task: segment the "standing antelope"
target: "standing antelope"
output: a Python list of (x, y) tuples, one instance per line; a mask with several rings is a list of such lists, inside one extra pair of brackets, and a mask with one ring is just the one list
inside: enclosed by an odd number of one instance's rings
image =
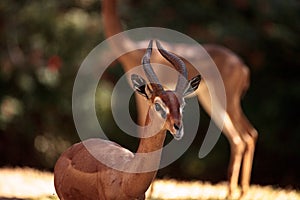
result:
[[(142, 135), (136, 155), (135, 154), (113, 142), (100, 139), (91, 139), (75, 144), (63, 153), (56, 163), (54, 171), (54, 182), (57, 193), (60, 199), (69, 200), (103, 199), (112, 200), (145, 199), (145, 193), (155, 176), (159, 165), (163, 145), (166, 135), (168, 129), (175, 139), (180, 139), (183, 135), (182, 111), (185, 104), (184, 97), (197, 89), (201, 79), (199, 75), (187, 82), (187, 74), (185, 66), (181, 59), (161, 48), (162, 55), (172, 63), (176, 69), (183, 76), (178, 76), (177, 86), (174, 91), (164, 89), (160, 83), (150, 63), (150, 58), (152, 51), (152, 42), (151, 40), (142, 61), (143, 67), (146, 75), (150, 83), (147, 84), (143, 78), (136, 74), (132, 74), (131, 78), (133, 86), (136, 92), (147, 99), (150, 104), (147, 114), (145, 123), (147, 126)], [(118, 165), (118, 169), (126, 169), (126, 172), (117, 170), (106, 166), (105, 163), (101, 163), (102, 157), (109, 157), (109, 161), (114, 165)], [(157, 169), (153, 171), (140, 173), (145, 166)], [(152, 153), (156, 152), (154, 156), (148, 156), (147, 153)], [(93, 150), (93, 155), (90, 154), (89, 150)]]
[[(215, 63), (219, 71), (223, 81), (225, 89), (227, 106), (226, 106), (223, 130), (222, 131), (229, 141), (231, 149), (231, 153), (228, 171), (229, 186), (228, 187), (228, 196), (231, 196), (232, 192), (237, 189), (240, 170), (242, 167), (241, 177), (242, 195), (246, 193), (249, 187), (254, 153), (258, 133), (245, 116), (240, 105), (240, 100), (247, 90), (249, 86), (250, 78), (249, 68), (241, 61), (241, 59), (230, 50), (218, 45), (207, 44), (203, 46)], [(116, 0), (102, 0), (102, 13), (104, 30), (107, 38), (108, 38), (123, 31), (116, 7)], [(196, 93), (199, 101), (203, 107), (216, 123), (221, 116), (216, 116), (212, 115), (212, 100), (207, 86), (208, 82), (215, 82), (213, 78), (208, 78), (201, 83)], [(177, 49), (177, 54), (184, 58), (195, 60), (201, 66), (201, 55), (191, 54), (194, 48), (192, 45), (178, 44), (173, 44), (163, 43), (170, 49)], [(139, 64), (139, 59), (142, 53), (142, 49), (125, 54), (118, 58), (125, 72), (130, 70)], [(132, 41), (128, 38), (124, 37), (122, 40), (117, 42), (112, 40), (110, 44), (114, 51), (124, 50), (130, 46), (137, 46), (130, 49), (139, 49), (144, 42), (137, 43)], [(139, 123), (143, 124), (145, 114), (149, 108), (143, 101), (140, 96), (136, 95), (136, 99), (139, 117), (138, 118)], [(152, 56), (154, 62), (168, 65), (164, 59), (160, 56), (158, 52), (154, 52)], [(195, 76), (195, 70), (189, 63), (185, 63), (190, 77)], [(215, 101), (223, 101), (216, 97)]]

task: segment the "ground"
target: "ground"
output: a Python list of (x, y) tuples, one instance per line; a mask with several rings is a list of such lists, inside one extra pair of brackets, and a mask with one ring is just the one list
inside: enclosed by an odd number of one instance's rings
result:
[[(53, 174), (49, 172), (44, 172), (29, 168), (2, 168), (0, 171), (0, 200), (56, 200), (58, 199), (56, 195), (53, 183)], [(190, 181), (186, 182), (173, 180), (156, 180), (147, 192), (148, 200), (172, 199), (175, 200), (219, 200), (226, 199), (226, 182), (213, 185), (207, 182), (195, 181)], [(249, 192), (245, 198), (245, 200), (300, 200), (300, 191), (289, 189), (275, 188), (272, 186), (267, 186), (251, 185)], [(237, 192), (234, 196), (238, 196)]]

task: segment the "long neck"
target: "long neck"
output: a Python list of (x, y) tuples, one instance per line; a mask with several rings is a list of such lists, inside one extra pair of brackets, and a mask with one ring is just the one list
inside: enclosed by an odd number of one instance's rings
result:
[[(130, 168), (137, 173), (125, 173), (123, 179), (123, 188), (130, 196), (135, 197), (145, 193), (148, 188), (155, 177), (159, 166), (161, 157), (162, 149), (166, 135), (166, 129), (161, 129), (158, 133), (150, 137), (145, 137), (141, 138), (138, 149), (134, 158), (130, 164)], [(156, 122), (154, 118), (150, 125), (149, 124), (149, 115), (147, 115), (146, 122), (149, 126), (146, 129), (143, 133), (143, 136), (147, 136), (147, 134), (152, 134), (151, 131), (154, 128), (160, 129), (160, 127), (153, 127), (161, 123)], [(148, 169), (153, 169), (149, 172)], [(146, 172), (140, 172), (142, 171), (148, 171)]]
[[(118, 58), (118, 59), (121, 63), (126, 72), (133, 68), (134, 67), (140, 65), (140, 59), (143, 55), (145, 51), (139, 50), (138, 49), (137, 44), (126, 36), (126, 34), (120, 34), (112, 40), (109, 40), (110, 46), (115, 53), (123, 55)], [(102, 13), (103, 25), (106, 38), (108, 38), (122, 32), (123, 30), (121, 23), (120, 17), (118, 16), (117, 9), (117, 0), (102, 0)], [(129, 52), (125, 54), (124, 55), (125, 52)], [(137, 51), (132, 51), (132, 50), (136, 50)]]
[(117, 4), (116, 0), (102, 0), (102, 14), (104, 29), (105, 33), (107, 38), (114, 35), (119, 33), (122, 32), (122, 26), (119, 17), (117, 13), (117, 8), (116, 4)]

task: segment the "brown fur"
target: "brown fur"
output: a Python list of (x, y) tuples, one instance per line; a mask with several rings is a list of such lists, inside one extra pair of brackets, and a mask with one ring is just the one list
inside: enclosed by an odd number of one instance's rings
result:
[[(228, 170), (229, 188), (228, 186), (229, 196), (237, 188), (240, 171), (242, 167), (241, 178), (241, 184), (243, 193), (247, 192), (250, 182), (251, 172), (256, 140), (258, 135), (257, 132), (243, 113), (240, 103), (241, 98), (245, 93), (249, 86), (249, 68), (242, 62), (240, 58), (227, 48), (218, 45), (210, 44), (205, 44), (203, 46), (215, 63), (222, 77), (225, 89), (227, 104), (226, 115), (224, 123), (223, 132), (229, 141), (231, 149), (231, 158), (229, 164)], [(117, 0), (102, 0), (102, 13), (104, 30), (107, 38), (123, 31), (116, 8)], [(118, 59), (126, 72), (134, 67), (139, 65), (142, 49), (125, 54)], [(197, 91), (198, 98), (201, 104), (210, 116), (211, 114), (211, 103), (210, 94), (207, 85), (207, 81), (215, 81), (213, 80), (202, 81)], [(111, 47), (116, 51), (122, 50), (126, 49), (126, 45), (130, 45), (143, 46), (134, 42), (127, 38), (123, 38), (122, 42), (115, 43), (111, 42)], [(139, 122), (143, 124), (145, 113), (147, 109), (147, 105), (137, 96), (137, 106), (139, 114)], [(167, 49), (178, 49), (177, 52), (182, 52), (178, 55), (185, 57), (185, 50), (194, 47), (179, 44), (175, 45), (164, 43), (164, 46), (168, 46)], [(154, 51), (152, 57), (153, 62), (170, 65), (166, 60), (162, 58), (157, 51)], [(188, 63), (186, 62), (189, 78), (195, 76), (198, 72)], [(200, 55), (192, 55), (191, 59), (197, 60)], [(215, 121), (217, 116), (211, 116)], [(215, 97), (217, 101), (222, 100)]]

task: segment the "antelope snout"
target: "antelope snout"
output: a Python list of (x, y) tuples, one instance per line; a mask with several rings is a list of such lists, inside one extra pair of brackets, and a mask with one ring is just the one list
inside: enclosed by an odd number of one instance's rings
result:
[(183, 124), (181, 123), (174, 123), (172, 128), (170, 130), (171, 134), (173, 135), (174, 139), (179, 140), (183, 137), (184, 133), (183, 128)]

